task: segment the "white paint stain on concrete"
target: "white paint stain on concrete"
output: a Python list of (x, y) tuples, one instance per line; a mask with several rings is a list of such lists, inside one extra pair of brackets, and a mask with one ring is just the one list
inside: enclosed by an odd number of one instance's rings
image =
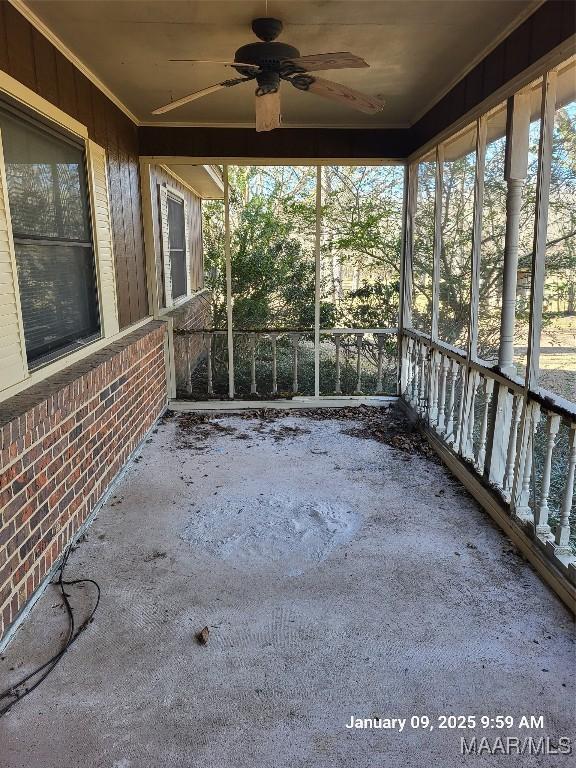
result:
[(333, 550), (352, 537), (359, 524), (359, 517), (350, 506), (337, 501), (332, 502), (322, 498), (312, 498), (308, 495), (286, 495), (277, 493), (264, 496), (230, 495), (218, 496), (203, 506), (201, 512), (193, 515), (182, 535), (183, 539), (211, 554), (237, 567), (279, 570), (288, 575), (298, 575), (325, 559)]

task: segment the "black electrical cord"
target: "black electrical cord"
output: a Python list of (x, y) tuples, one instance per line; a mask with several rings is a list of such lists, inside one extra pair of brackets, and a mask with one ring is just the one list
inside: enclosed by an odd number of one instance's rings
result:
[[(101, 592), (100, 587), (96, 581), (87, 578), (71, 580), (64, 580), (64, 571), (72, 548), (71, 544), (65, 553), (60, 566), (57, 583), (60, 589), (69, 620), (68, 636), (62, 649), (43, 664), (0, 693), (0, 718), (4, 715), (19, 701), (38, 687), (56, 666), (67, 651), (92, 621), (99, 605)], [(69, 601), (69, 596), (63, 587), (75, 585), (82, 583), (89, 583), (95, 585), (97, 592), (97, 598), (94, 607), (89, 615), (81, 625), (76, 630), (72, 606)], [(31, 680), (33, 681), (29, 686), (25, 685)], [(34, 680), (40, 673), (42, 673), (38, 679)], [(4, 705), (4, 700), (9, 700)]]

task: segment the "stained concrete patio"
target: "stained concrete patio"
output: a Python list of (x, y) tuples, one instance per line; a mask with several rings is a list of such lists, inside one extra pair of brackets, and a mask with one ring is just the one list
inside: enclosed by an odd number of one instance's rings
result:
[[(398, 450), (417, 443), (413, 436), (380, 443), (346, 419), (322, 420), (286, 413), (273, 419), (210, 415), (210, 424), (181, 426), (176, 416), (158, 427), (68, 563), (68, 578), (87, 576), (100, 582), (103, 600), (93, 623), (45, 682), (0, 720), (1, 767), (159, 768), (166, 766), (230, 768), (381, 768), (472, 765), (517, 766), (568, 765), (568, 757), (460, 756), (460, 736), (499, 736), (495, 730), (458, 731), (438, 729), (438, 715), (544, 715), (543, 731), (509, 730), (504, 735), (573, 737), (574, 699), (574, 634), (571, 616), (447, 471), (424, 455)], [(56, 649), (67, 624), (55, 587), (49, 587), (0, 661), (2, 687), (46, 659)], [(345, 729), (351, 717), (408, 717), (404, 731)], [(70, 588), (79, 618), (90, 608), (90, 591)], [(435, 730), (411, 730), (409, 720), (412, 715), (429, 715)], [(193, 636), (206, 624), (211, 629), (208, 645), (200, 646)]]

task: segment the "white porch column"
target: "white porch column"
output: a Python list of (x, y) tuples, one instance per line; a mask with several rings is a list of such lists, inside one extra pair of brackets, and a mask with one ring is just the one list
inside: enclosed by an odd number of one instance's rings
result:
[(403, 243), (400, 279), (400, 298), (399, 327), (397, 349), (397, 367), (397, 395), (403, 395), (406, 391), (410, 367), (409, 351), (411, 347), (406, 341), (403, 335), (405, 328), (412, 328), (412, 254), (414, 221), (418, 176), (418, 165), (414, 164), (405, 166), (404, 183), (403, 226)]
[(315, 397), (320, 397), (320, 314), (321, 292), (321, 216), (322, 194), (322, 167), (317, 165), (316, 172), (316, 216), (315, 239), (315, 310), (314, 333), (314, 393)]
[(505, 176), (508, 185), (506, 207), (506, 223), (503, 284), (501, 315), (500, 343), (498, 364), (501, 371), (509, 375), (517, 373), (514, 363), (514, 338), (516, 297), (518, 262), (518, 248), (523, 185), (527, 174), (530, 118), (530, 97), (528, 93), (521, 93), (511, 97), (508, 101)]
[(223, 171), (224, 193), (224, 215), (225, 237), (224, 241), (225, 251), (226, 293), (227, 321), (227, 339), (228, 361), (228, 390), (229, 398), (233, 399), (235, 394), (234, 379), (233, 327), (233, 309), (232, 286), (231, 253), (230, 220), (230, 199), (228, 166), (224, 164)]
[(532, 272), (530, 306), (530, 325), (527, 358), (526, 388), (538, 389), (540, 346), (540, 341), (544, 300), (546, 248), (553, 142), (554, 123), (556, 100), (557, 72), (553, 70), (544, 75), (542, 89), (541, 118), (541, 130), (539, 150), (534, 233), (532, 260)]

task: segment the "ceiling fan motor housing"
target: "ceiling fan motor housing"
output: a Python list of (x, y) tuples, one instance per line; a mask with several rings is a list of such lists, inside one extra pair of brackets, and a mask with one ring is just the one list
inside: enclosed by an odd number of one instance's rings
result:
[[(298, 49), (291, 45), (279, 42), (257, 42), (244, 45), (236, 51), (235, 60), (241, 62), (258, 66), (263, 70), (280, 71), (285, 60), (301, 57)], [(235, 67), (239, 72), (243, 68)]]

